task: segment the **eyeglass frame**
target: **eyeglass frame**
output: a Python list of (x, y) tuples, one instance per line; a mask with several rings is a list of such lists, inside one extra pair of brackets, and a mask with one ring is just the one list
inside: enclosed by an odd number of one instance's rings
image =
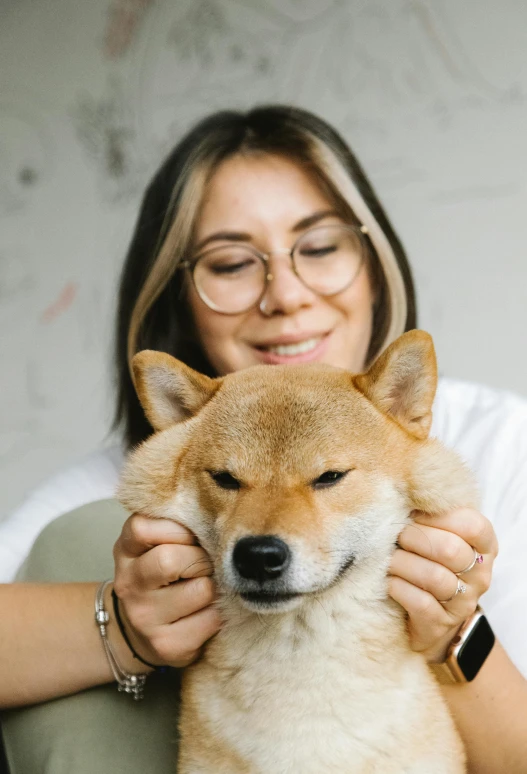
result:
[[(325, 294), (315, 290), (306, 283), (299, 274), (294, 259), (294, 253), (299, 243), (306, 235), (318, 230), (331, 227), (339, 227), (345, 230), (352, 231), (359, 234), (360, 239), (369, 234), (369, 228), (361, 223), (356, 225), (352, 224), (334, 224), (314, 226), (308, 229), (298, 236), (291, 248), (280, 248), (264, 253), (252, 245), (245, 242), (228, 242), (224, 245), (216, 245), (200, 253), (192, 259), (180, 263), (177, 268), (189, 271), (193, 285), (199, 297), (208, 308), (220, 314), (231, 316), (244, 313), (255, 307), (259, 307), (267, 291), (269, 283), (275, 278), (269, 271), (269, 258), (276, 253), (287, 254), (290, 259), (293, 272), (297, 279), (310, 291), (321, 297), (331, 297), (348, 289), (355, 281), (364, 263), (366, 255), (366, 244), (362, 243), (364, 248), (357, 270), (351, 280), (342, 288), (334, 292)], [(194, 271), (199, 261), (212, 252), (232, 245), (243, 247), (251, 252), (263, 263), (265, 272), (263, 289), (257, 300), (245, 309), (234, 312), (226, 312), (222, 311), (205, 299), (198, 288), (194, 278)]]

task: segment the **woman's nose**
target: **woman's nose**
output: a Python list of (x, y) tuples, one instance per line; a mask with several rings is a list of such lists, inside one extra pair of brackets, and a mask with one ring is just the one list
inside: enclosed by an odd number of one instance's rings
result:
[(278, 314), (293, 314), (301, 308), (312, 304), (317, 295), (303, 284), (296, 274), (290, 257), (285, 255), (278, 257), (273, 257), (268, 264), (268, 273), (267, 286), (260, 303), (260, 310), (264, 315), (269, 317)]

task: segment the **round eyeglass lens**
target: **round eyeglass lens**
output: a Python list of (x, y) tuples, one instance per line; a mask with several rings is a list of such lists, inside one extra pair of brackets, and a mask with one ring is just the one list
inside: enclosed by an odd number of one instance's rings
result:
[(364, 258), (364, 246), (362, 237), (359, 231), (352, 227), (336, 225), (317, 227), (305, 233), (296, 243), (293, 255), (293, 259), (297, 275), (310, 289), (321, 295), (333, 295), (347, 288), (355, 280)]
[(248, 310), (259, 300), (265, 285), (266, 268), (262, 260), (246, 247), (234, 245), (227, 245), (215, 248), (205, 253), (197, 260), (193, 270), (193, 278), (195, 286), (199, 294), (206, 304), (217, 311), (234, 314)]

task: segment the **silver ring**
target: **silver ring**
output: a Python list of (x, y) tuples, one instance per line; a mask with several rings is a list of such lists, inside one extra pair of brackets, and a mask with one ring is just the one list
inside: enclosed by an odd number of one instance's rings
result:
[(471, 562), (467, 567), (460, 571), (454, 574), (459, 577), (459, 576), (468, 572), (473, 569), (476, 563), (481, 564), (483, 561), (483, 557), (476, 549), (472, 547), (474, 552), (474, 556)]
[(453, 595), (449, 598), (445, 600), (438, 600), (442, 604), (446, 603), (450, 601), (459, 594), (465, 594), (467, 590), (467, 585), (458, 578), (457, 585), (456, 589)]

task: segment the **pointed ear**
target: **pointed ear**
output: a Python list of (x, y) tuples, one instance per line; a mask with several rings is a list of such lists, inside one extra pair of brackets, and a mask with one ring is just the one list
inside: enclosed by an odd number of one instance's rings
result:
[(382, 412), (392, 417), (409, 433), (419, 439), (425, 439), (428, 435), (432, 421), (432, 407), (437, 385), (437, 366), (434, 348), (431, 336), (424, 331), (412, 330), (402, 335), (386, 349), (367, 372), (354, 378), (355, 386)]
[(160, 352), (144, 350), (135, 355), (132, 360), (132, 369), (136, 391), (147, 418), (152, 426), (157, 431), (163, 430), (196, 414), (215, 393), (221, 384), (221, 379), (211, 379), (195, 371), (170, 355)]

